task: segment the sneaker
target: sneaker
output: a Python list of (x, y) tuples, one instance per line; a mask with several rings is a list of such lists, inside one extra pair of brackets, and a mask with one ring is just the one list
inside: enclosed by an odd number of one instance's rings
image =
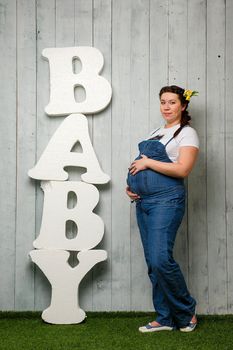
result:
[(139, 331), (143, 333), (149, 332), (164, 331), (172, 331), (173, 329), (173, 327), (161, 325), (157, 324), (159, 325), (154, 326), (150, 323), (149, 323), (145, 326), (139, 327)]
[(191, 332), (195, 329), (197, 325), (197, 320), (195, 315), (190, 322), (186, 327), (180, 328), (180, 331), (183, 332)]

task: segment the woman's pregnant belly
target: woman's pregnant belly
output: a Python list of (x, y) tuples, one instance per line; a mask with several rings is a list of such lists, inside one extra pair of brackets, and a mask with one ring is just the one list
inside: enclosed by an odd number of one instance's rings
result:
[[(182, 183), (182, 179), (174, 178), (162, 174), (150, 169), (146, 169), (141, 171), (132, 176), (128, 171), (127, 179), (127, 183), (131, 191), (139, 195), (149, 195), (153, 194), (157, 192), (159, 187), (163, 187), (176, 185)], [(146, 141), (142, 141), (139, 145), (139, 149), (140, 153), (135, 160), (141, 159), (141, 154), (145, 154), (148, 158), (162, 162), (172, 163), (167, 154), (165, 148), (163, 144), (156, 140), (150, 140)]]
[(145, 170), (140, 171), (134, 175), (131, 175), (129, 172), (127, 178), (127, 183), (130, 188), (131, 191), (138, 194), (139, 195), (145, 195), (152, 194), (158, 191), (158, 187), (163, 187), (167, 185), (171, 185), (176, 179), (173, 180), (172, 178), (149, 169), (145, 169)]
[(141, 171), (140, 171), (134, 175), (131, 175), (129, 171), (127, 177), (127, 184), (132, 192), (133, 192), (141, 196), (146, 195), (151, 195), (156, 193), (161, 188), (174, 186), (178, 185), (183, 184), (183, 180), (182, 178), (178, 178), (172, 177), (162, 174), (150, 169), (146, 169)]

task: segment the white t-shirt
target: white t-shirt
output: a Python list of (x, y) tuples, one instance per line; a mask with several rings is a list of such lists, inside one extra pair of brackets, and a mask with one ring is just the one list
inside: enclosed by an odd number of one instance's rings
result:
[[(193, 128), (187, 125), (187, 126), (183, 127), (179, 134), (174, 138), (170, 141), (166, 147), (166, 151), (169, 157), (173, 162), (177, 162), (179, 154), (179, 147), (186, 146), (192, 146), (198, 148), (199, 148), (199, 141), (197, 133)], [(163, 137), (159, 140), (162, 144), (166, 145), (166, 144), (173, 136), (175, 132), (180, 126), (180, 124), (179, 124), (169, 128), (166, 128), (163, 126), (158, 129), (153, 130), (150, 134), (147, 140), (154, 137), (158, 135), (163, 135)]]

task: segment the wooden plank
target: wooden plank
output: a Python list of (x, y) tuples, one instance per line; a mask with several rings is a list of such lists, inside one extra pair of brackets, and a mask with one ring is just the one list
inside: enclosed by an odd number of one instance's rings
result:
[(224, 116), (225, 112), (224, 108), (225, 88), (224, 80), (225, 78), (224, 64), (225, 58), (225, 0), (217, 0), (215, 2), (207, 1), (207, 99), (207, 180), (207, 211), (208, 233), (208, 259), (209, 281), (209, 312), (221, 314), (226, 312), (227, 308), (227, 290), (226, 257), (226, 220), (225, 213), (226, 209), (225, 182), (225, 120)]
[[(131, 91), (130, 110), (130, 129), (127, 131), (130, 138), (131, 147), (130, 156), (132, 162), (138, 154), (138, 143), (148, 135), (149, 125), (149, 86), (150, 82), (149, 75), (149, 57), (150, 53), (149, 49), (150, 45), (149, 34), (150, 27), (149, 14), (149, 2), (146, 0), (137, 0), (132, 2), (131, 9), (132, 13), (131, 18), (131, 27), (130, 78)], [(131, 204), (131, 210), (130, 221), (131, 229), (130, 244), (131, 254), (130, 258), (131, 268), (131, 284), (130, 289), (131, 301), (130, 310), (150, 310), (152, 302), (152, 288), (147, 273), (147, 269), (139, 232), (136, 221), (135, 204)]]
[(150, 65), (149, 69), (150, 69), (150, 114), (150, 131), (158, 127), (164, 123), (160, 111), (159, 91), (163, 86), (168, 85), (168, 60), (169, 56), (168, 47), (168, 28), (169, 12), (168, 14), (169, 6), (169, 0), (160, 0), (156, 1), (152, 1), (150, 4)]
[[(169, 58), (168, 62), (169, 66), (169, 85), (177, 85), (185, 88), (187, 83), (187, 12), (187, 6), (188, 2), (185, 0), (170, 0), (169, 3), (169, 40), (168, 44), (169, 48)], [(181, 267), (181, 269), (184, 274), (187, 282), (188, 278), (188, 240), (187, 213), (186, 209), (186, 214), (184, 218), (178, 233), (175, 246), (175, 256)]]
[[(55, 1), (39, 0), (37, 2), (37, 129), (36, 142), (37, 140), (36, 148), (36, 161), (37, 161), (47, 145), (56, 128), (60, 125), (62, 118), (50, 118), (45, 114), (44, 110), (49, 101), (49, 64), (41, 57), (42, 49), (50, 47), (55, 47), (55, 30), (56, 26), (55, 15), (56, 12)], [(50, 289), (50, 285), (43, 273), (37, 268), (35, 270), (35, 310), (44, 310), (50, 303), (50, 297), (51, 293)], [(43, 205), (43, 193), (40, 187), (40, 181), (35, 181), (35, 185), (37, 190), (36, 197), (36, 235), (38, 235), (40, 230)]]
[(112, 179), (111, 183), (112, 191), (112, 289), (112, 310), (130, 310), (130, 253), (130, 203), (125, 193), (125, 182), (127, 170), (130, 163), (130, 139), (129, 135), (130, 127), (131, 85), (130, 69), (131, 63), (130, 54), (131, 56), (131, 1), (118, 0), (113, 2), (112, 19), (112, 80), (114, 83), (114, 97), (112, 101)]
[(233, 46), (232, 39), (233, 25), (232, 21), (233, 11), (233, 2), (228, 0), (226, 2), (226, 70), (226, 86), (225, 90), (226, 94), (226, 108), (225, 112), (226, 118), (226, 127), (225, 131), (226, 143), (226, 214), (227, 236), (227, 270), (228, 292), (227, 309), (228, 313), (233, 314), (233, 268), (232, 270), (233, 262), (233, 200), (232, 185), (233, 163), (233, 156), (232, 152), (233, 146), (233, 123), (232, 112), (231, 110), (233, 89), (232, 85), (233, 73), (232, 69), (233, 65)]
[(75, 4), (74, 0), (66, 0), (65, 2), (62, 0), (56, 0), (56, 46), (59, 47), (67, 47), (74, 46), (75, 42)]
[[(191, 125), (197, 129), (200, 140), (200, 155), (196, 166), (189, 178), (188, 183), (188, 203), (189, 263), (189, 285), (192, 292), (198, 303), (197, 311), (201, 313), (205, 312), (208, 307), (208, 264), (206, 251), (208, 250), (207, 243), (206, 204), (206, 177), (202, 176), (206, 173), (205, 159), (206, 149), (206, 123), (205, 102), (206, 98), (205, 94), (206, 78), (205, 72), (206, 48), (205, 34), (206, 8), (204, 1), (196, 1), (189, 5), (188, 12), (188, 85), (191, 89), (199, 91), (199, 95), (197, 99), (192, 99), (189, 110), (193, 120)], [(198, 28), (196, 24), (197, 17), (199, 22)]]
[(27, 171), (35, 161), (36, 117), (36, 15), (35, 17), (36, 10), (35, 1), (25, 0), (18, 3), (17, 12), (17, 90), (18, 103), (17, 110), (18, 119), (17, 123), (17, 199), (16, 204), (17, 208), (16, 225), (16, 263), (15, 294), (15, 310), (34, 310), (34, 272), (28, 254), (31, 251), (35, 228), (35, 187), (32, 181), (27, 177)]
[(208, 258), (207, 254), (208, 248), (207, 236), (206, 207), (206, 136), (206, 42), (206, 6), (205, 1), (200, 0), (196, 0), (188, 4), (188, 82), (187, 87), (193, 90), (199, 91), (199, 97), (192, 98), (189, 109), (192, 120), (191, 124), (197, 130), (200, 141), (200, 151), (198, 161), (188, 180), (188, 232), (189, 254), (189, 286), (192, 293), (197, 301), (197, 312), (204, 313), (208, 311)]
[(92, 0), (78, 0), (80, 1), (75, 1), (75, 45), (78, 46), (92, 46), (93, 44), (93, 35), (92, 37), (93, 29), (93, 7)]
[(1, 226), (0, 261), (0, 274), (1, 278), (0, 297), (0, 310), (14, 310), (14, 302), (15, 262), (15, 221), (16, 199), (16, 107), (16, 15), (16, 1), (12, 1), (2, 0), (0, 6), (0, 33), (1, 59), (0, 72), (2, 88), (0, 92), (0, 101), (2, 113), (1, 118), (0, 139), (0, 153), (1, 159), (0, 166), (1, 180), (0, 184), (1, 202), (1, 208), (0, 212)]
[(187, 19), (188, 9), (186, 0), (169, 0), (169, 20), (168, 24), (169, 30), (169, 40), (168, 44), (169, 56), (168, 60), (169, 76), (169, 84), (177, 85), (185, 88), (187, 81), (187, 38)]
[[(105, 249), (108, 254), (108, 260), (105, 262), (97, 264), (93, 271), (93, 311), (111, 311), (111, 268), (112, 264), (111, 257), (111, 183), (97, 187), (100, 192), (100, 202), (95, 213), (98, 213), (104, 222), (105, 226), (105, 232), (103, 240), (98, 246), (99, 249)], [(104, 57), (104, 67), (100, 75), (104, 77), (111, 83), (111, 0), (95, 0), (94, 3), (93, 42), (95, 47), (101, 51)], [(93, 146), (100, 163), (104, 171), (111, 176), (111, 105), (100, 113), (93, 116)]]

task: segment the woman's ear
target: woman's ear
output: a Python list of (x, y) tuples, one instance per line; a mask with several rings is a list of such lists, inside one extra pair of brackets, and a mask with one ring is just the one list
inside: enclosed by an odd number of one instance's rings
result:
[(186, 110), (188, 105), (189, 104), (186, 104), (182, 105), (182, 111)]

